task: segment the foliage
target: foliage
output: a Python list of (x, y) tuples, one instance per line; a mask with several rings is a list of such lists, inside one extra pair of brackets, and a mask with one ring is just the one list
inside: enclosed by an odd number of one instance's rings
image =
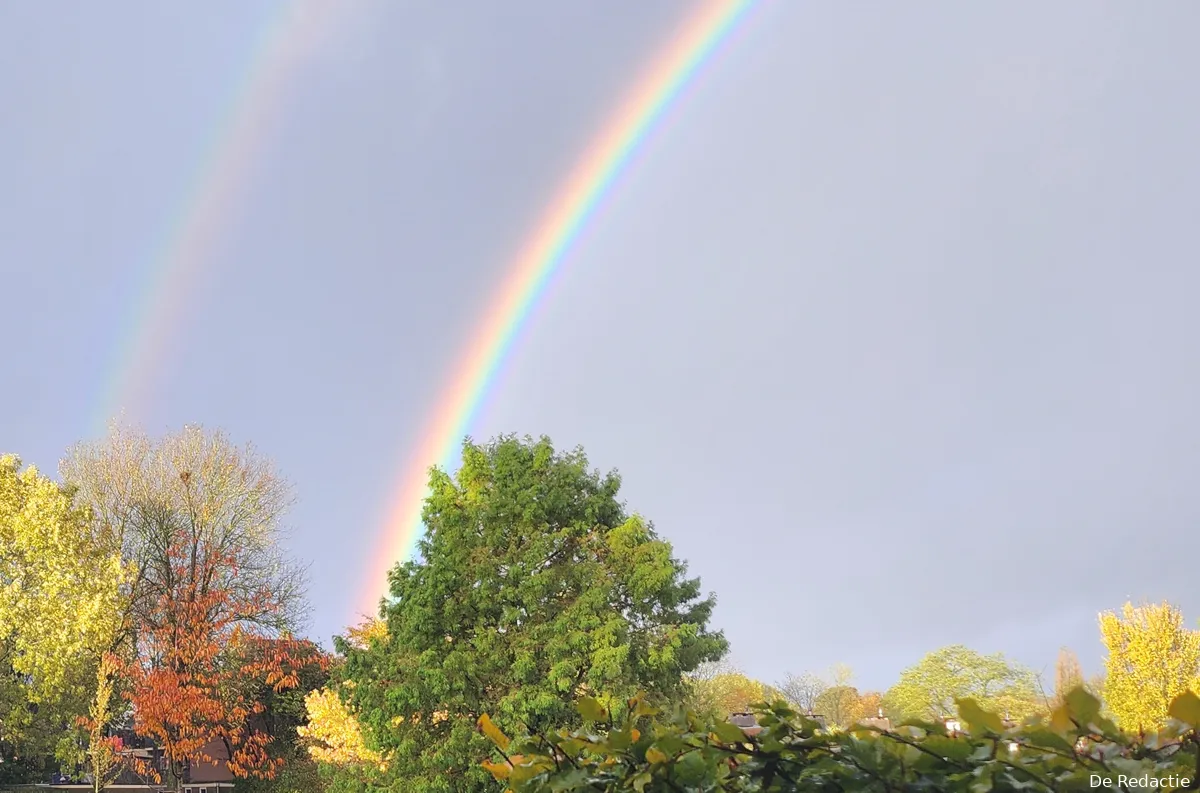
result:
[(1107, 704), (1123, 728), (1130, 730), (1154, 730), (1166, 723), (1170, 702), (1184, 691), (1197, 686), (1197, 675), (1200, 664), (1200, 632), (1184, 628), (1182, 612), (1167, 603), (1136, 607), (1126, 602), (1120, 616), (1112, 612), (1101, 613), (1099, 620), (1102, 637), (1107, 650), (1105, 692)]
[[(324, 658), (311, 643), (255, 635), (275, 604), (273, 592), (241, 585), (236, 563), (217, 549), (203, 542), (173, 546), (168, 553), (172, 563), (153, 609), (144, 604), (144, 620), (139, 626), (136, 658), (125, 664), (137, 734), (154, 740), (170, 764), (170, 774), (178, 781), (187, 762), (217, 762), (207, 747), (219, 740), (228, 754), (227, 765), (236, 776), (274, 777), (283, 762), (268, 751), (272, 736), (252, 720), (264, 710), (264, 701), (252, 695), (248, 681), (262, 681), (278, 693), (297, 686), (304, 666), (324, 664)], [(158, 775), (150, 768), (138, 768), (143, 774)]]
[(70, 492), (42, 475), (32, 466), (21, 471), (19, 458), (9, 455), (0, 457), (0, 593), (0, 742), (24, 756), (54, 752), (56, 747), (70, 747), (73, 736), (63, 729), (85, 714), (95, 681), (95, 665), (114, 640), (121, 610), (119, 589), (124, 572), (116, 538), (92, 522), (87, 510), (78, 508)]
[(955, 700), (970, 698), (1019, 722), (1039, 709), (1032, 672), (1008, 661), (1000, 654), (985, 656), (961, 645), (954, 645), (931, 652), (914, 666), (904, 670), (899, 680), (884, 696), (884, 706), (890, 716), (902, 720), (913, 719), (942, 720), (956, 715)]
[(373, 766), (385, 771), (386, 766), (380, 753), (367, 747), (358, 721), (335, 691), (327, 688), (310, 692), (305, 699), (308, 717), (307, 724), (298, 728), (299, 735), (310, 756), (316, 761), (338, 767)]
[(97, 667), (97, 683), (87, 717), (80, 719), (88, 731), (86, 758), (94, 793), (98, 793), (118, 777), (122, 765), (119, 754), (121, 743), (119, 738), (108, 735), (107, 729), (119, 715), (115, 700), (114, 679), (121, 665), (112, 653), (105, 653)]
[(1060, 650), (1055, 667), (1054, 705), (1059, 707), (1064, 701), (1067, 693), (1085, 684), (1081, 666), (1076, 654), (1064, 646)]
[(816, 713), (824, 717), (826, 724), (830, 727), (845, 729), (854, 725), (866, 715), (863, 710), (859, 693), (855, 687), (847, 685), (835, 685), (824, 690), (817, 700), (816, 705)]
[(505, 437), (484, 446), (466, 441), (456, 479), (434, 469), (423, 517), (427, 531), (420, 544), (420, 560), (399, 566), (390, 573), (391, 602), (385, 606), (387, 636), (364, 651), (345, 645), (347, 679), (355, 684), (347, 693), (376, 749), (388, 754), (392, 787), (407, 792), (491, 790), (493, 783), (477, 764), (489, 749), (475, 731), (475, 720), (486, 711), (504, 725), (540, 728), (571, 721), (573, 699), (581, 695), (623, 699), (644, 688), (658, 701), (683, 693), (682, 675), (726, 652), (724, 637), (707, 629), (715, 599), (702, 597), (699, 580), (685, 578), (686, 568), (648, 522), (627, 514), (618, 499), (619, 477), (590, 472), (583, 452), (557, 454), (549, 441)]
[(703, 719), (683, 711), (663, 715), (638, 697), (612, 717), (594, 700), (581, 700), (580, 709), (593, 725), (583, 730), (558, 729), (512, 741), (485, 716), (480, 719), (479, 729), (491, 739), (498, 757), (484, 766), (514, 793), (569, 793), (574, 790), (613, 793), (697, 793), (704, 791), (787, 793), (795, 791), (1017, 791), (1043, 792), (1093, 789), (1096, 779), (1118, 789), (1153, 786), (1180, 789), (1194, 785), (1200, 742), (1190, 725), (1200, 722), (1200, 700), (1189, 694), (1176, 701), (1171, 710), (1180, 721), (1144, 742), (1135, 742), (1099, 715), (1099, 702), (1080, 688), (1044, 723), (1008, 730), (999, 716), (967, 698), (953, 704), (968, 728), (952, 735), (938, 723), (918, 723), (884, 731), (867, 727), (848, 732), (825, 732), (781, 702), (761, 707), (758, 719), (764, 730), (753, 738), (727, 722)]
[(883, 695), (879, 692), (869, 691), (861, 694), (859, 700), (858, 708), (861, 714), (859, 718), (877, 718), (883, 714)]
[(748, 712), (753, 704), (765, 699), (765, 686), (761, 683), (732, 668), (712, 674), (689, 675), (689, 691), (686, 700), (688, 706), (696, 712), (726, 717), (734, 713)]
[[(331, 659), (321, 648), (311, 641), (252, 636), (245, 636), (242, 642), (228, 649), (227, 663), (234, 663), (239, 669), (258, 670), (255, 676), (234, 680), (246, 700), (258, 703), (258, 714), (252, 721), (255, 727), (271, 737), (271, 752), (287, 760), (306, 755), (299, 747), (300, 730), (308, 721), (306, 697), (328, 684)], [(304, 659), (295, 669), (294, 684), (281, 688), (270, 682), (269, 673), (262, 672), (279, 653), (297, 660)]]
[(245, 592), (241, 603), (248, 604), (254, 593), (270, 592), (271, 606), (258, 613), (243, 612), (241, 620), (277, 632), (298, 630), (305, 617), (305, 570), (284, 555), (282, 517), (293, 500), (289, 484), (277, 475), (270, 461), (249, 446), (237, 447), (223, 434), (192, 425), (158, 440), (115, 424), (108, 437), (95, 443), (76, 445), (61, 464), (61, 476), (95, 517), (95, 524), (115, 539), (134, 574), (127, 583), (130, 607), (123, 624), (131, 638), (141, 625), (153, 620), (165, 597), (171, 597), (176, 554), (210, 553), (225, 563), (206, 568), (221, 589)]

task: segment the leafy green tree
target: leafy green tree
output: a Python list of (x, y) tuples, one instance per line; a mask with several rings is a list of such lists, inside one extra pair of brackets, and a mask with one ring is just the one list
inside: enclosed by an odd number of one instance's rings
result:
[(1002, 654), (983, 655), (962, 645), (952, 645), (930, 653), (919, 662), (902, 673), (899, 680), (884, 696), (884, 710), (891, 718), (903, 720), (916, 718), (942, 720), (956, 715), (955, 700), (969, 698), (1014, 720), (1022, 720), (1037, 712), (1039, 706), (1034, 677), (1030, 671), (1005, 659)]
[(580, 695), (618, 702), (643, 689), (658, 703), (685, 694), (683, 675), (727, 652), (724, 636), (707, 628), (714, 603), (649, 523), (627, 512), (618, 498), (619, 476), (589, 471), (583, 451), (557, 454), (549, 441), (504, 437), (485, 445), (464, 442), (461, 467), (455, 478), (434, 469), (423, 517), (427, 531), (419, 545), (420, 559), (396, 567), (390, 574), (391, 601), (383, 608), (388, 634), (365, 650), (343, 645), (350, 699), (377, 748), (385, 752), (392, 789), (406, 793), (461, 793), (495, 789), (495, 781), (478, 765), (490, 748), (476, 730), (476, 720), (485, 712), (507, 727), (547, 728), (573, 721), (572, 701)]

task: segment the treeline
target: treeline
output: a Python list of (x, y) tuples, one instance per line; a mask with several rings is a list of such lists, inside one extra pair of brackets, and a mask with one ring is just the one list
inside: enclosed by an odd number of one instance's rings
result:
[[(159, 441), (120, 427), (102, 442), (75, 446), (62, 462), (58, 483), (11, 455), (0, 458), (0, 770), (0, 782), (45, 782), (53, 775), (102, 788), (123, 773), (138, 781), (177, 787), (189, 764), (222, 760), (238, 775), (273, 777), (292, 759), (304, 759), (294, 748), (295, 727), (306, 720), (302, 697), (289, 692), (323, 685), (330, 660), (315, 643), (295, 637), (305, 618), (305, 570), (281, 551), (282, 518), (293, 497), (289, 487), (252, 448), (233, 446), (224, 435), (191, 427)], [(161, 749), (161, 761), (148, 760), (138, 746)]]
[[(1105, 675), (1086, 681), (1072, 653), (1062, 652), (1052, 684), (1004, 657), (955, 646), (931, 652), (883, 692), (858, 691), (848, 667), (762, 684), (726, 664), (728, 641), (709, 625), (715, 602), (653, 526), (619, 500), (620, 477), (592, 470), (583, 451), (557, 452), (549, 441), (503, 437), (485, 444), (466, 442), (458, 472), (432, 471), (418, 558), (393, 568), (378, 618), (347, 630), (331, 656), (298, 636), (306, 610), (304, 570), (282, 552), (283, 520), (292, 492), (264, 458), (216, 433), (191, 428), (157, 441), (127, 430), (70, 451), (55, 482), (9, 456), (0, 463), (0, 752), (8, 779), (42, 780), (53, 767), (100, 787), (127, 772), (177, 788), (188, 765), (226, 754), (242, 789), (455, 793), (569, 791), (1070, 789), (1089, 773), (1124, 769), (1169, 776), (1190, 756), (1200, 705), (1188, 692), (1200, 687), (1200, 637), (1169, 604), (1125, 608), (1099, 619), (1108, 654)], [(163, 749), (167, 763), (148, 768), (128, 752), (131, 740)], [(756, 710), (761, 733), (751, 736), (727, 721), (729, 714)]]

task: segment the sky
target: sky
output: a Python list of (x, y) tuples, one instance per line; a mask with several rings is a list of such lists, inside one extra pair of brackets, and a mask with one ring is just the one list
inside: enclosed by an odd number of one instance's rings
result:
[[(1096, 614), (1131, 600), (1170, 598), (1196, 628), (1200, 610), (1193, 563), (1200, 550), (1200, 321), (1197, 317), (1200, 110), (1194, 100), (1200, 6), (1188, 3), (806, 3), (764, 1), (723, 45), (641, 148), (536, 308), (470, 432), (548, 435), (562, 449), (582, 445), (598, 470), (620, 469), (629, 508), (648, 517), (718, 600), (715, 618), (742, 669), (764, 680), (847, 662), (861, 688), (884, 689), (926, 652), (953, 642), (1007, 655), (1050, 674), (1060, 645), (1074, 647), (1089, 674), (1102, 668)], [(7, 338), (0, 364), (0, 447), (50, 472), (72, 442), (94, 436), (116, 357), (145, 286), (264, 36), (278, 24), (301, 25), (305, 45), (290, 55), (190, 282), (155, 340), (164, 352), (124, 418), (156, 434), (197, 422), (257, 445), (297, 488), (288, 551), (311, 564), (312, 635), (325, 640), (352, 620), (390, 495), (478, 321), (526, 237), (589, 142), (689, 15), (691, 0), (465, 3), (346, 0), (324, 17), (310, 1), (129, 2), (78, 6), (70, 16), (38, 3), (0, 3), (0, 309)]]

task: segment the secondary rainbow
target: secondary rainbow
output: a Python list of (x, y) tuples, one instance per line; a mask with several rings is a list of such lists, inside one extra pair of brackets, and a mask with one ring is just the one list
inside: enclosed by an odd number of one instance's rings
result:
[(737, 27), (756, 0), (708, 0), (687, 21), (585, 153), (514, 260), (511, 270), (456, 368), (423, 437), (401, 474), (394, 500), (388, 506), (381, 545), (374, 556), (360, 608), (371, 615), (386, 591), (386, 571), (395, 563), (410, 558), (423, 529), (421, 509), (428, 490), (428, 471), (433, 464), (449, 469), (457, 459), (462, 443), (517, 335), (583, 227), (647, 135), (683, 89)]
[(186, 191), (158, 246), (135, 281), (130, 306), (121, 312), (125, 318), (106, 366), (94, 415), (89, 419), (88, 433), (99, 433), (118, 410), (137, 411), (143, 404), (172, 339), (187, 319), (189, 304), (224, 228), (236, 217), (239, 196), (268, 135), (287, 86), (307, 54), (330, 29), (333, 15), (345, 0), (290, 0), (280, 3), (265, 22), (249, 53), (247, 67), (241, 72)]

